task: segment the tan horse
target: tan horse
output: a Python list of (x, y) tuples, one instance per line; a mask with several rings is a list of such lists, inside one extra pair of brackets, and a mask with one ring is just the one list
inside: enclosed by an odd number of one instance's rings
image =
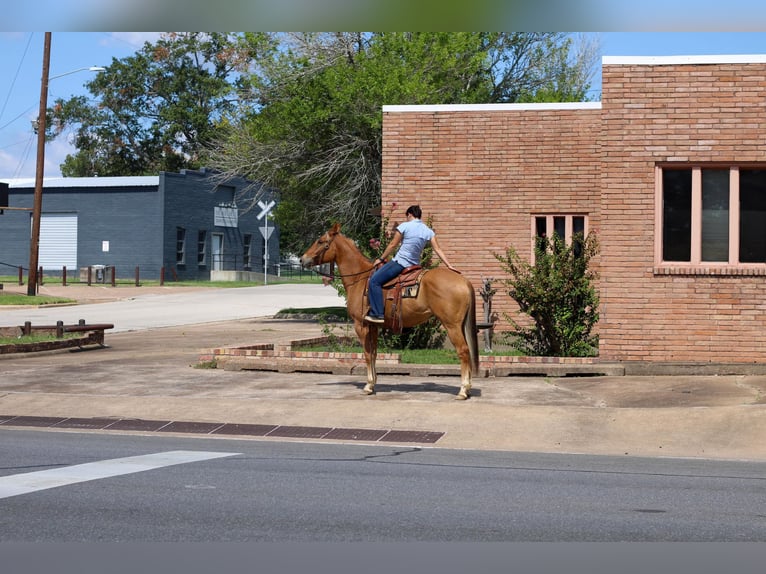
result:
[[(442, 323), (460, 359), (461, 365), (461, 388), (456, 398), (465, 400), (470, 396), (472, 374), (478, 370), (478, 349), (475, 313), (475, 294), (472, 284), (460, 274), (445, 268), (437, 268), (431, 270), (422, 277), (417, 297), (401, 299), (402, 327), (411, 327), (421, 323), (434, 316)], [(373, 264), (365, 257), (351, 240), (340, 233), (340, 225), (336, 224), (319, 238), (301, 257), (301, 264), (306, 267), (335, 262), (346, 291), (348, 313), (354, 323), (355, 331), (363, 347), (367, 369), (367, 383), (363, 390), (367, 394), (373, 394), (377, 378), (376, 366), (378, 326), (363, 321), (368, 308), (366, 289)], [(386, 317), (390, 314), (391, 301), (386, 301)]]

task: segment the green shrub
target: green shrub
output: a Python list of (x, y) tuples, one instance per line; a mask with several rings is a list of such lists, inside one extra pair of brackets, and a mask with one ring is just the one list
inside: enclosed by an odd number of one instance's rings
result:
[(552, 239), (538, 237), (534, 265), (524, 261), (512, 247), (507, 248), (505, 255), (494, 254), (509, 277), (503, 280), (510, 296), (519, 306), (520, 311), (532, 319), (533, 326), (523, 326), (506, 312), (505, 316), (512, 326), (509, 343), (525, 354), (539, 356), (566, 356), (579, 357), (596, 355), (598, 350), (598, 337), (591, 332), (599, 318), (598, 308), (599, 300), (593, 283), (597, 276), (588, 266), (598, 250), (596, 235), (590, 234), (584, 240), (582, 234), (575, 235), (569, 247), (562, 238), (554, 234)]

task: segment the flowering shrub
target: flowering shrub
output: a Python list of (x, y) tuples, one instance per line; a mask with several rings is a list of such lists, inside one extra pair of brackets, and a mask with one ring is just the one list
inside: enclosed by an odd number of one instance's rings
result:
[(514, 328), (509, 333), (512, 345), (524, 354), (542, 356), (568, 356), (577, 357), (594, 356), (598, 354), (598, 337), (593, 331), (599, 317), (598, 307), (599, 299), (594, 284), (597, 275), (588, 266), (598, 250), (598, 243), (595, 234), (590, 234), (585, 238), (577, 233), (568, 247), (563, 239), (555, 234), (552, 238), (540, 238), (536, 247), (534, 264), (527, 263), (513, 247), (508, 247), (504, 255), (494, 254), (509, 277), (503, 280), (510, 296), (519, 306), (519, 310), (531, 319), (532, 326), (522, 325), (508, 314), (504, 315)]

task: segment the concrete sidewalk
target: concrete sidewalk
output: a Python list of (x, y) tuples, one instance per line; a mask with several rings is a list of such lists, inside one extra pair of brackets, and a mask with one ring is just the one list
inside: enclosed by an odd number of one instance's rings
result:
[[(270, 434), (284, 440), (317, 440), (311, 430), (323, 429), (322, 440), (378, 441), (372, 430), (386, 432), (389, 441), (407, 435), (406, 443), (450, 448), (759, 460), (766, 461), (766, 375), (694, 376), (544, 377), (502, 377), (475, 379), (472, 399), (456, 402), (459, 377), (380, 375), (376, 396), (362, 395), (363, 376), (193, 368), (203, 350), (220, 346), (284, 342), (321, 335), (321, 327), (314, 321), (278, 320), (269, 312), (245, 318), (106, 333), (108, 349), (0, 356), (0, 428), (13, 427), (13, 417), (30, 416), (77, 420), (70, 428), (88, 429), (87, 419), (183, 422), (202, 433), (221, 424), (298, 429), (297, 434)], [(276, 297), (284, 307), (318, 306), (319, 289), (308, 289), (298, 296), (286, 287), (288, 301)], [(92, 320), (111, 322), (107, 313)], [(80, 307), (88, 312), (106, 303)], [(0, 311), (0, 323), (5, 324), (5, 311)], [(183, 424), (164, 428), (185, 429)]]

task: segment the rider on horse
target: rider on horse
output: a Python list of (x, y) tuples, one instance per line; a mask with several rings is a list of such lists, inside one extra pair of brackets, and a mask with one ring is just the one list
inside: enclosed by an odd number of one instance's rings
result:
[[(419, 265), (422, 254), (427, 242), (431, 242), (432, 249), (450, 270), (457, 271), (449, 262), (439, 246), (434, 231), (421, 221), (422, 211), (418, 205), (412, 205), (406, 211), (407, 220), (396, 228), (393, 238), (381, 256), (375, 260), (372, 264), (384, 263), (372, 275), (369, 282), (369, 298), (370, 310), (365, 319), (368, 323), (384, 324), (384, 308), (383, 285), (398, 276), (407, 267)], [(401, 245), (393, 260), (386, 262), (388, 255)]]

